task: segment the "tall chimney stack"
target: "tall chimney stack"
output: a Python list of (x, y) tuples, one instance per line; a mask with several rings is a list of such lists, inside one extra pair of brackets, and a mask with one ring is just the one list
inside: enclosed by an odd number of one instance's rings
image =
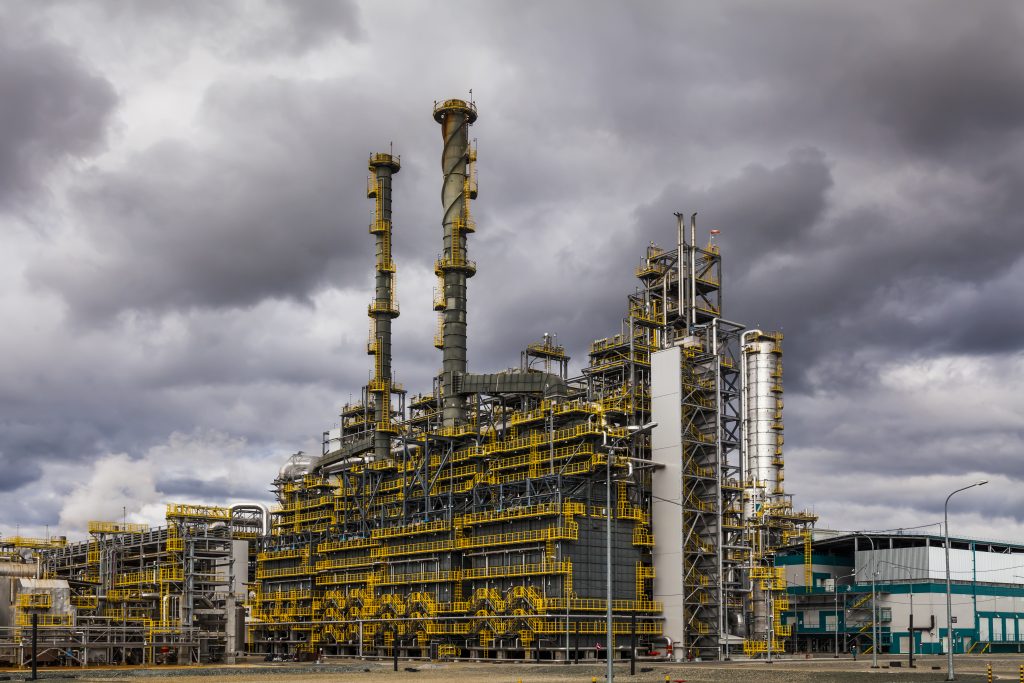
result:
[(441, 284), (444, 307), (440, 314), (443, 360), (441, 382), (443, 425), (454, 426), (466, 420), (465, 400), (458, 393), (459, 377), (467, 372), (467, 281), (476, 271), (475, 263), (467, 259), (467, 234), (476, 230), (469, 213), (470, 201), (476, 193), (472, 170), (475, 158), (469, 143), (469, 126), (478, 118), (475, 104), (458, 99), (451, 99), (434, 105), (434, 119), (442, 125), (443, 146), (442, 159), (443, 251), (434, 268)]
[(368, 231), (376, 236), (375, 295), (368, 309), (370, 320), (370, 332), (367, 351), (375, 357), (374, 374), (368, 386), (368, 393), (374, 396), (374, 455), (377, 460), (389, 457), (392, 436), (397, 430), (391, 419), (391, 322), (400, 314), (394, 291), (394, 276), (396, 269), (392, 256), (392, 224), (391, 220), (392, 178), (400, 169), (400, 158), (388, 153), (378, 153), (370, 156), (367, 196), (375, 199), (374, 220)]

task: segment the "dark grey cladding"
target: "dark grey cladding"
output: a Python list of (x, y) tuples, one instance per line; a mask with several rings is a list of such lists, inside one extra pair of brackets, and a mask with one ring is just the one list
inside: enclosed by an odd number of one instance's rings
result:
[(565, 382), (556, 375), (545, 373), (532, 373), (506, 372), (490, 374), (464, 374), (456, 377), (455, 388), (457, 392), (464, 395), (477, 394), (497, 395), (504, 394), (538, 394), (547, 397), (568, 395)]

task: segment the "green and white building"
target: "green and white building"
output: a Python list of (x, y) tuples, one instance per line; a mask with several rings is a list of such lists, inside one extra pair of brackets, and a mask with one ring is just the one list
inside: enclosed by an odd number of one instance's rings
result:
[[(816, 529), (809, 556), (804, 545), (783, 548), (774, 559), (777, 566), (784, 566), (791, 608), (782, 613), (783, 624), (794, 625), (792, 647), (797, 652), (848, 653), (855, 644), (861, 653), (871, 653), (873, 615), (877, 615), (879, 653), (908, 654), (912, 639), (914, 654), (938, 654), (946, 652), (947, 622), (945, 545), (943, 536), (900, 534), (842, 534)], [(956, 538), (951, 540), (950, 557), (954, 652), (1020, 652), (1024, 643), (1024, 545), (976, 539)], [(876, 587), (872, 599), (872, 578)]]

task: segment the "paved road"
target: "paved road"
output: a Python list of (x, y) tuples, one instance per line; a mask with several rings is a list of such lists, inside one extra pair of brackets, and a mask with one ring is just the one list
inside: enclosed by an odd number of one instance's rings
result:
[[(213, 680), (254, 681), (258, 683), (296, 683), (302, 681), (332, 681), (369, 683), (404, 681), (424, 683), (589, 683), (592, 679), (603, 683), (605, 670), (603, 663), (589, 663), (569, 666), (552, 664), (500, 663), (448, 663), (400, 662), (398, 673), (393, 672), (391, 662), (338, 660), (327, 664), (243, 665), (231, 667), (167, 667), (155, 669), (77, 670), (71, 669), (40, 671), (43, 678), (73, 678), (92, 682), (157, 679), (154, 683), (198, 683)], [(684, 681), (688, 683), (797, 683), (924, 682), (945, 680), (945, 658), (927, 657), (918, 660), (918, 668), (911, 670), (906, 669), (906, 659), (886, 656), (879, 659), (881, 668), (872, 671), (869, 659), (852, 660), (846, 659), (781, 660), (769, 665), (764, 662), (699, 663), (689, 664), (638, 663), (636, 676), (630, 677), (628, 664), (616, 666), (616, 679), (626, 683), (658, 683)], [(987, 665), (992, 664), (994, 680), (1017, 682), (1024, 656), (988, 655), (957, 657), (957, 681), (987, 681)], [(14, 680), (25, 680), (25, 672), (3, 672)]]

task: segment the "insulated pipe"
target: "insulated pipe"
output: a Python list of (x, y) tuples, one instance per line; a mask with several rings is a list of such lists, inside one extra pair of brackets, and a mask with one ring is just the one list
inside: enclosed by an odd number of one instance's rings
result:
[(693, 328), (696, 324), (696, 274), (695, 270), (696, 252), (696, 218), (697, 214), (696, 212), (691, 215), (690, 226), (690, 261), (689, 265), (690, 291), (690, 321), (691, 333)]
[(236, 511), (247, 511), (258, 512), (260, 516), (261, 532), (262, 537), (271, 535), (271, 514), (268, 506), (264, 504), (252, 503), (248, 504), (238, 504), (230, 507), (230, 513), (233, 520)]
[(680, 303), (679, 318), (682, 319), (687, 328), (684, 336), (689, 335), (689, 309), (687, 301), (688, 293), (685, 287), (686, 278), (684, 272), (688, 260), (685, 260), (685, 217), (683, 213), (677, 212), (674, 214), (677, 219), (677, 256), (676, 263), (678, 278), (677, 286)]
[(443, 279), (443, 358), (441, 380), (443, 426), (453, 426), (466, 421), (465, 399), (458, 392), (458, 376), (467, 372), (467, 279), (475, 273), (475, 265), (466, 258), (468, 216), (470, 147), (469, 142), (469, 127), (477, 118), (476, 105), (456, 98), (435, 104), (433, 116), (442, 127), (443, 147), (441, 164), (444, 178), (442, 187), (443, 225), (443, 253), (436, 266), (436, 273)]
[(369, 230), (376, 235), (375, 298), (369, 309), (373, 333), (367, 350), (375, 356), (374, 375), (368, 391), (375, 396), (374, 411), (374, 455), (376, 460), (386, 459), (390, 453), (392, 432), (390, 403), (391, 393), (391, 320), (399, 315), (394, 293), (394, 277), (395, 267), (392, 255), (392, 177), (401, 170), (399, 157), (386, 153), (377, 153), (370, 156), (368, 167), (372, 174), (368, 194), (376, 198), (375, 219)]
[(0, 576), (9, 577), (36, 578), (37, 571), (36, 564), (7, 562), (2, 562), (0, 565)]

